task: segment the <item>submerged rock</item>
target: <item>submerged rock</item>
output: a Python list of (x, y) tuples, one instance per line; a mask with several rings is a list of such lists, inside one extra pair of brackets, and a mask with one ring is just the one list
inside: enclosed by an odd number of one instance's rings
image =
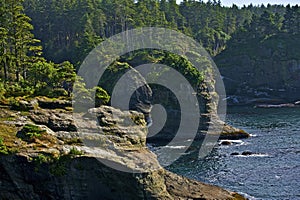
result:
[(255, 154), (253, 152), (249, 151), (244, 151), (244, 153), (243, 151), (241, 155), (246, 156)]
[(221, 145), (232, 145), (232, 142), (228, 141), (223, 141), (222, 140)]

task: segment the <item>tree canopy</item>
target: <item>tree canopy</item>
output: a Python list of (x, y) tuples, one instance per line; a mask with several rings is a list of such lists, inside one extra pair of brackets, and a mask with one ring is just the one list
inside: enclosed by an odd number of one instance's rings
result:
[[(228, 7), (222, 6), (221, 1), (212, 0), (206, 3), (201, 0), (184, 0), (178, 5), (175, 0), (2, 0), (0, 4), (0, 77), (3, 82), (21, 85), (20, 90), (29, 87), (34, 88), (34, 92), (43, 91), (47, 88), (60, 88), (67, 82), (72, 82), (75, 77), (75, 71), (90, 51), (102, 41), (115, 34), (138, 27), (150, 26), (170, 28), (184, 33), (192, 37), (202, 44), (211, 55), (215, 56), (226, 49), (228, 45), (237, 45), (248, 39), (264, 39), (282, 34), (289, 36), (298, 35), (300, 30), (300, 11), (299, 6), (266, 5), (256, 6), (251, 5), (239, 8), (235, 5)], [(167, 61), (168, 55), (164, 56)]]

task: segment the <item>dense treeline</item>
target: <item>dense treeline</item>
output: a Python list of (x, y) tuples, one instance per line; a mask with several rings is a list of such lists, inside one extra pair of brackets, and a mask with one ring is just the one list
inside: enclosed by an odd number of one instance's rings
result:
[(85, 57), (98, 43), (115, 34), (138, 27), (149, 26), (165, 27), (177, 30), (191, 36), (201, 43), (213, 57), (218, 54), (230, 43), (234, 44), (250, 38), (264, 38), (283, 33), (291, 35), (299, 34), (300, 28), (300, 10), (298, 6), (267, 5), (255, 6), (251, 5), (241, 8), (234, 5), (227, 7), (222, 6), (221, 2), (215, 0), (206, 2), (191, 0), (184, 0), (180, 5), (176, 4), (176, 0), (45, 0), (2, 0), (0, 4), (0, 73), (1, 79), (10, 85), (16, 85), (12, 90), (14, 94), (17, 86), (18, 90), (29, 88), (34, 88), (34, 93), (38, 94), (50, 87), (51, 89), (63, 87), (74, 80), (75, 74), (73, 64), (78, 67)]
[[(229, 8), (222, 6), (220, 1), (209, 1), (205, 4), (203, 1), (185, 0), (179, 6), (175, 0), (141, 0), (137, 1), (131, 0), (50, 0), (26, 0), (24, 4), (27, 14), (32, 18), (32, 22), (35, 28), (34, 32), (37, 38), (41, 39), (44, 49), (44, 56), (57, 62), (61, 62), (66, 60), (70, 61), (74, 64), (79, 64), (90, 50), (98, 43), (104, 39), (120, 32), (138, 27), (149, 26), (157, 26), (170, 28), (181, 31), (193, 37), (204, 45), (212, 56), (216, 55), (226, 48), (227, 41), (231, 39), (234, 33), (243, 29), (252, 28), (252, 32), (256, 32), (257, 28), (261, 34), (269, 34), (274, 33), (279, 30), (289, 29), (298, 25), (294, 24), (299, 21), (299, 7), (286, 7), (279, 5), (270, 5), (257, 7), (252, 5), (247, 7), (239, 8), (235, 5)], [(287, 18), (285, 21), (285, 14)]]
[[(42, 49), (40, 41), (34, 37), (32, 30), (34, 29), (30, 18), (24, 13), (23, 2), (22, 0), (4, 0), (0, 2), (0, 53), (0, 81), (0, 93), (0, 97), (7, 96), (40, 95), (48, 95), (50, 91), (56, 88), (61, 88), (64, 82), (70, 82), (74, 81), (75, 73), (73, 65), (69, 62), (63, 62), (59, 64), (55, 64), (52, 62), (47, 62), (42, 56)], [(57, 90), (57, 96), (67, 92), (63, 90)]]

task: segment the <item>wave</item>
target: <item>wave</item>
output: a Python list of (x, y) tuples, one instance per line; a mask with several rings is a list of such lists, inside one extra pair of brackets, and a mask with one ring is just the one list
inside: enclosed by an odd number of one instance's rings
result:
[(176, 149), (183, 149), (188, 147), (186, 146), (165, 146), (165, 148)]
[(267, 154), (254, 153), (250, 155), (235, 155), (238, 157), (268, 157), (271, 155)]
[(237, 146), (246, 145), (250, 143), (246, 142), (245, 142), (241, 140), (220, 140), (219, 143), (220, 146), (221, 144), (222, 146), (223, 142), (230, 143)]
[(237, 192), (240, 194), (246, 198), (246, 199), (251, 200), (256, 200), (258, 199), (246, 193), (242, 192)]

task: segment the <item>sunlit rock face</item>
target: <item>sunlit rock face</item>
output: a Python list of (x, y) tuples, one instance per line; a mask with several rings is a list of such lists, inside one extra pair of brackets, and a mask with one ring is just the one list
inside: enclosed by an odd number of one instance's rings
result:
[[(204, 199), (243, 199), (240, 195), (209, 185), (187, 179), (167, 171), (160, 166), (155, 155), (145, 145), (147, 130), (143, 114), (135, 111), (123, 111), (107, 106), (91, 109), (86, 113), (75, 115), (68, 111), (52, 109), (50, 113), (38, 107), (23, 118), (22, 124), (17, 124), (5, 122), (20, 134), (11, 132), (9, 138), (5, 138), (4, 144), (10, 149), (9, 154), (0, 156), (0, 199), (132, 199), (189, 199), (193, 198)], [(41, 122), (48, 122), (50, 118), (55, 116), (58, 122), (65, 118), (67, 122), (78, 127), (78, 131), (51, 129), (49, 123), (35, 124), (32, 119)], [(10, 111), (6, 114), (16, 119), (20, 118), (21, 112)], [(35, 134), (26, 132), (30, 127)], [(24, 133), (30, 140), (23, 140)], [(15, 141), (10, 143), (5, 141)], [(39, 115), (39, 119), (35, 115)]]

